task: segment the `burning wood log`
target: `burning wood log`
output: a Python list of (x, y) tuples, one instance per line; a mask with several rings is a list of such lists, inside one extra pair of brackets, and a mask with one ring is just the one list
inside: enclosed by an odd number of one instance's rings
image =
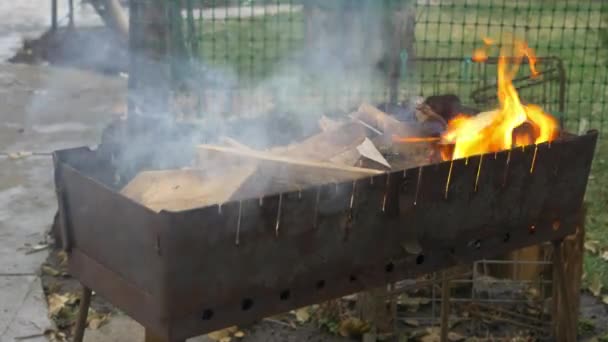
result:
[(425, 100), (423, 104), (431, 109), (435, 113), (441, 117), (447, 122), (453, 119), (460, 114), (473, 115), (479, 112), (479, 110), (465, 106), (461, 102), (458, 96), (451, 94), (443, 95), (430, 96)]
[(434, 112), (432, 108), (424, 103), (417, 106), (416, 115), (419, 122), (425, 122), (434, 121), (444, 127), (447, 127), (447, 120), (443, 117), (435, 112)]

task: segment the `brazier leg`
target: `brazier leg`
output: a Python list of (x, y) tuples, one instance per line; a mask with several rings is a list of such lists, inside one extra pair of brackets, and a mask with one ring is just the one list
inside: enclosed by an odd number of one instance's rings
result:
[(83, 342), (84, 332), (87, 325), (87, 321), (88, 313), (90, 305), (92, 290), (86, 286), (82, 285), (82, 292), (80, 301), (79, 310), (78, 316), (75, 329), (73, 342)]
[(155, 335), (147, 329), (146, 328), (145, 335), (145, 342), (184, 342), (187, 340), (171, 340), (166, 338), (160, 337), (159, 337)]
[(449, 324), (450, 304), (450, 282), (448, 278), (447, 271), (441, 272), (442, 282), (441, 289), (442, 287), (441, 302), (441, 320), (440, 341), (444, 342), (448, 341)]

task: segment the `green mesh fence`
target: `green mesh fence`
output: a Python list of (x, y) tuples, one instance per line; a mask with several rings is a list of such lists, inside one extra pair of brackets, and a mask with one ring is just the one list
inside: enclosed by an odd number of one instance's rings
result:
[(602, 14), (608, 7), (605, 2), (592, 0), (566, 1), (514, 0), (497, 0), (461, 1), (452, 1), (436, 1), (437, 5), (431, 6), (421, 5), (429, 2), (420, 1), (417, 10), (416, 45), (418, 56), (447, 56), (458, 57), (470, 55), (473, 50), (480, 46), (481, 37), (492, 37), (497, 38), (508, 32), (527, 41), (536, 51), (538, 56), (553, 56), (561, 59), (564, 63), (567, 74), (567, 92), (565, 114), (566, 122), (570, 129), (578, 129), (580, 122), (584, 119), (588, 124), (582, 124), (603, 130), (608, 117), (606, 111), (606, 87), (608, 83), (605, 55), (608, 48), (603, 39), (606, 27)]
[[(523, 0), (350, 0), (309, 1), (301, 0), (266, 0), (262, 1), (212, 0), (170, 0), (173, 77), (179, 81), (175, 89), (188, 89), (189, 95), (200, 97), (198, 115), (205, 116), (204, 104), (217, 95), (213, 90), (221, 89), (227, 99), (246, 89), (250, 94), (255, 85), (273, 77), (293, 78), (302, 83), (309, 82), (310, 87), (298, 83), (298, 95), (324, 97), (326, 102), (337, 102), (346, 97), (389, 99), (392, 81), (356, 73), (362, 69), (399, 79), (397, 90), (402, 98), (423, 90), (428, 93), (429, 81), (435, 82), (436, 91), (445, 91), (440, 84), (447, 82), (467, 87), (471, 77), (487, 77), (490, 81), (496, 77), (491, 73), (475, 76), (470, 75), (484, 69), (467, 61), (473, 50), (480, 47), (483, 36), (499, 39), (507, 32), (527, 41), (539, 56), (559, 58), (563, 63), (567, 80), (563, 111), (552, 113), (564, 117), (567, 127), (572, 130), (589, 127), (605, 130), (605, 97), (608, 74), (605, 67), (605, 53), (608, 49), (608, 36), (603, 14), (608, 6), (597, 0), (563, 1)], [(315, 93), (315, 78), (333, 72), (333, 86), (320, 87), (324, 92)], [(413, 32), (398, 27), (393, 17), (397, 11), (413, 22)], [(438, 58), (462, 59), (462, 63), (452, 61), (439, 66), (425, 60)], [(395, 64), (395, 53), (401, 61), (400, 76), (395, 76), (390, 64)], [(370, 61), (375, 57), (380, 67), (370, 71), (370, 65), (356, 65)], [(365, 86), (357, 83), (355, 78), (375, 81)], [(403, 44), (395, 44), (394, 34), (401, 35)], [(462, 96), (468, 95), (458, 89), (447, 89)], [(198, 87), (205, 88), (205, 92), (194, 94)], [(414, 68), (414, 63), (420, 60), (422, 67)], [(546, 99), (545, 103), (562, 99)], [(293, 71), (294, 66), (305, 71)], [(358, 54), (348, 50), (358, 49)], [(347, 74), (357, 74), (350, 79)], [(343, 63), (331, 63), (341, 59)]]
[[(602, 132), (587, 195), (589, 210), (588, 235), (608, 244), (608, 215), (605, 209), (608, 204), (608, 144), (605, 134), (608, 129), (608, 1), (597, 0), (250, 0), (131, 0), (159, 7), (167, 14), (172, 106), (175, 115), (204, 120), (213, 117), (260, 115), (270, 112), (309, 117), (346, 113), (365, 101), (377, 103), (403, 101), (417, 95), (457, 94), (466, 105), (482, 109), (495, 107), (496, 63), (472, 63), (471, 53), (482, 45), (482, 38), (487, 37), (499, 40), (509, 33), (527, 42), (542, 59), (539, 66), (542, 76), (531, 80), (528, 69), (522, 66), (516, 84), (524, 101), (537, 104), (561, 119), (567, 130), (577, 133), (593, 128)], [(608, 269), (600, 258), (586, 258), (587, 271), (599, 274), (608, 285)], [(130, 79), (135, 88), (139, 79), (145, 79), (150, 70), (133, 67)], [(132, 28), (144, 27), (154, 33), (154, 27), (142, 17), (131, 16)]]

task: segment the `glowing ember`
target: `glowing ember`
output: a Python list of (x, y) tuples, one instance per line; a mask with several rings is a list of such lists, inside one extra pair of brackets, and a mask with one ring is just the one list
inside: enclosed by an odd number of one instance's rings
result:
[(533, 52), (525, 42), (515, 41), (512, 57), (506, 57), (509, 52), (502, 49), (498, 62), (498, 96), (500, 108), (471, 117), (465, 116), (459, 116), (449, 121), (447, 130), (442, 137), (442, 143), (455, 144), (452, 158), (457, 159), (479, 154), (501, 151), (515, 147), (528, 145), (533, 143), (537, 144), (555, 139), (558, 133), (558, 123), (552, 116), (544, 112), (539, 106), (522, 104), (512, 81), (515, 76), (524, 57), (528, 59), (532, 76), (539, 76), (536, 66), (536, 58)]
[(393, 136), (393, 141), (401, 143), (423, 143), (436, 142), (440, 141), (441, 138), (437, 137), (405, 137)]

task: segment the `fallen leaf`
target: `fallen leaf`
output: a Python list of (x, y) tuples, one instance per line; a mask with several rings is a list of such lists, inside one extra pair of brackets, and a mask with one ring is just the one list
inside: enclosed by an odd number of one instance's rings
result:
[(62, 250), (57, 253), (57, 258), (61, 267), (65, 267), (67, 265), (68, 257), (67, 253), (66, 252)]
[(370, 330), (370, 327), (368, 323), (361, 320), (357, 318), (348, 318), (341, 321), (338, 330), (339, 334), (344, 337), (357, 337), (361, 336)]
[(356, 302), (358, 297), (357, 294), (351, 294), (353, 295), (348, 295), (341, 298), (346, 301)]
[[(441, 340), (440, 336), (441, 332), (440, 328), (428, 328), (427, 330), (427, 334), (420, 339), (420, 341), (425, 342), (438, 342)], [(465, 340), (465, 336), (455, 332), (448, 332), (447, 339), (452, 342), (458, 342), (463, 341)]]
[(38, 333), (26, 335), (14, 337), (15, 342), (16, 341), (27, 340), (38, 338), (41, 337), (45, 337), (45, 333), (44, 332), (42, 333)]
[(381, 334), (377, 334), (377, 341), (389, 341), (394, 340), (395, 334), (393, 333), (379, 333)]
[(233, 326), (228, 328), (212, 332), (207, 335), (211, 340), (223, 342), (222, 339), (227, 338), (229, 338), (228, 342), (229, 340), (230, 342), (230, 336), (238, 331), (238, 328), (235, 326)]
[(239, 330), (240, 331), (238, 331), (234, 333), (234, 337), (241, 338), (242, 338), (246, 335), (245, 334), (244, 332)]
[(600, 256), (603, 260), (608, 261), (608, 250), (604, 250), (601, 255), (602, 256)]
[(33, 155), (33, 153), (28, 151), (19, 151), (21, 152), (17, 152), (9, 153), (9, 158), (15, 160), (22, 159)]
[(302, 308), (295, 310), (295, 314), (296, 318), (299, 323), (305, 323), (309, 321), (310, 319), (310, 312), (308, 307), (303, 307), (305, 308)]
[(69, 301), (70, 300), (69, 296), (65, 295), (57, 294), (51, 294), (48, 298), (49, 314), (52, 318), (52, 316), (56, 316), (64, 307)]
[(88, 324), (88, 327), (93, 330), (96, 330), (108, 321), (108, 315), (102, 315), (95, 313), (89, 313), (89, 316), (87, 320)]
[(418, 298), (420, 304), (422, 305), (426, 305), (431, 303), (431, 299), (430, 298), (426, 298), (420, 297), (422, 298)]
[(539, 297), (540, 293), (538, 289), (535, 287), (531, 287), (527, 289), (526, 293), (531, 299), (535, 299)]
[(61, 272), (50, 266), (45, 264), (44, 263), (41, 267), (41, 270), (43, 274), (55, 277), (61, 275)]
[(31, 254), (48, 249), (49, 247), (50, 246), (46, 243), (41, 243), (26, 249), (28, 250), (24, 253), (27, 255)]
[(541, 311), (537, 308), (531, 307), (526, 307), (526, 313), (531, 315), (534, 316), (539, 314), (540, 312)]
[(404, 319), (403, 322), (407, 325), (414, 327), (418, 327), (420, 324), (418, 320), (412, 319)]
[(448, 332), (448, 336), (447, 337), (449, 341), (454, 342), (459, 342), (465, 340), (465, 337), (462, 335), (455, 332)]
[(409, 334), (409, 337), (417, 341), (423, 336), (427, 335), (428, 333), (426, 329), (416, 329)]
[(421, 342), (440, 342), (440, 329), (438, 328), (427, 328), (426, 331), (426, 335), (422, 336), (420, 339)]
[(608, 296), (603, 296), (602, 301), (603, 303), (608, 305)]
[(417, 255), (421, 253), (422, 252), (422, 248), (418, 241), (414, 238), (415, 239), (409, 239), (405, 242), (402, 245), (403, 249), (408, 253), (410, 254)]
[(600, 279), (598, 275), (594, 275), (593, 279), (590, 286), (588, 288), (592, 294), (596, 297), (599, 297), (601, 293), (603, 286)]
[(46, 329), (44, 332), (44, 336), (46, 336), (49, 341), (54, 342), (63, 342), (67, 341), (66, 336), (63, 332), (60, 332), (54, 329)]
[(584, 242), (584, 249), (596, 255), (600, 247), (599, 246), (599, 241), (595, 240), (588, 240)]
[(399, 298), (397, 302), (398, 304), (406, 306), (408, 311), (411, 312), (417, 312), (419, 308), (421, 305), (425, 305), (430, 303), (430, 299), (426, 298), (416, 297), (410, 297), (406, 295), (404, 295)]

